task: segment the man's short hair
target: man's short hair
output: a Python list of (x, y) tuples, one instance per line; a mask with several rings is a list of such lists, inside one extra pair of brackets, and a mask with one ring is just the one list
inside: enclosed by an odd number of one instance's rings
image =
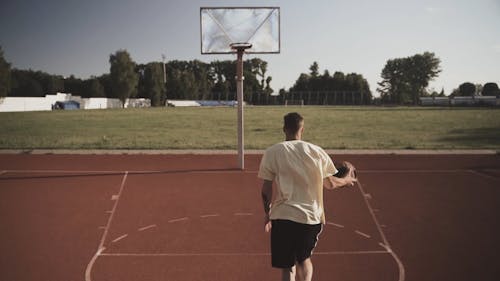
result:
[(304, 119), (303, 118), (299, 113), (295, 112), (291, 112), (284, 116), (284, 129), (287, 133), (294, 134), (298, 132)]

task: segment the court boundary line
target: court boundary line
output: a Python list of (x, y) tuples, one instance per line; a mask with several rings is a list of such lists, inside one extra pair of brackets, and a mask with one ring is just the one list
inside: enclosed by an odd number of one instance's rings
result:
[[(469, 169), (468, 172), (484, 178), (492, 179), (497, 181), (500, 180), (500, 178), (484, 173), (480, 171)], [(489, 170), (498, 171), (495, 169), (491, 169)]]
[[(41, 170), (31, 169), (22, 170), (20, 169), (14, 169), (12, 170), (4, 170), (0, 171), (0, 175), (7, 173), (51, 173), (72, 174), (70, 173), (82, 174), (86, 173), (94, 175), (121, 174), (128, 173), (129, 175), (144, 174), (156, 174), (169, 173), (173, 174), (178, 173), (252, 173), (258, 173), (258, 170), (243, 170), (231, 169), (223, 170), (225, 169), (215, 170), (162, 170), (64, 170), (56, 169), (52, 170), (48, 169), (39, 169)], [(366, 169), (360, 170), (356, 170), (361, 173), (434, 173), (453, 173), (466, 172), (475, 173), (479, 175), (486, 176), (478, 171), (473, 169), (462, 168), (464, 169)], [(500, 169), (488, 168), (488, 170), (496, 171), (500, 171)], [(494, 176), (488, 176), (494, 178)]]
[(104, 246), (105, 241), (109, 231), (112, 221), (123, 191), (128, 175), (128, 171), (125, 171), (121, 183), (117, 196), (116, 200), (115, 200), (106, 225), (97, 250), (87, 266), (85, 272), (85, 281), (91, 281), (91, 274), (93, 266), (98, 258), (106, 248)]
[[(177, 257), (206, 256), (271, 256), (271, 253), (253, 253), (243, 252), (227, 253), (216, 252), (212, 253), (101, 253), (100, 256), (105, 257), (169, 257)], [(314, 255), (352, 255), (375, 254), (392, 254), (384, 247), (385, 250), (361, 251), (332, 251), (314, 252)]]
[(356, 183), (357, 186), (369, 211), (383, 241), (383, 243), (379, 243), (379, 245), (388, 251), (393, 257), (397, 264), (399, 272), (399, 281), (405, 281), (405, 270), (404, 266), (402, 262), (392, 249), (380, 224), (370, 203), (368, 199), (369, 194), (365, 192), (359, 179)]
[(48, 169), (39, 169), (41, 170), (32, 169), (20, 170), (22, 169), (5, 170), (5, 173), (49, 173), (72, 174), (93, 175), (97, 176), (102, 175), (120, 175), (126, 173), (130, 175), (141, 174), (175, 174), (198, 173), (257, 173), (257, 170), (241, 170), (234, 168), (230, 168), (226, 169), (222, 169), (214, 170), (207, 169), (179, 170), (115, 170), (66, 170), (56, 169), (52, 170)]
[(117, 195), (117, 199), (115, 201), (114, 199), (114, 204), (109, 217), (102, 237), (99, 245), (98, 248), (102, 248), (109, 232), (110, 227), (115, 214), (116, 209), (125, 185), (126, 179), (127, 181), (128, 172), (125, 172), (125, 173), (122, 179), (119, 191)]

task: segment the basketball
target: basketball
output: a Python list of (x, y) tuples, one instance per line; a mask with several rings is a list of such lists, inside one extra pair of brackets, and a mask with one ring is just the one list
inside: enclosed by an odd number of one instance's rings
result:
[(336, 177), (343, 178), (347, 176), (352, 172), (353, 173), (353, 177), (356, 178), (357, 177), (356, 172), (356, 170), (353, 164), (349, 162), (345, 161), (337, 163), (334, 163), (334, 164), (338, 171), (334, 176)]

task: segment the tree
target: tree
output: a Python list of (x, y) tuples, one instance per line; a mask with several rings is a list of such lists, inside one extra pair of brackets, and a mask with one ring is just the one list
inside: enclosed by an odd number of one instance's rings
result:
[(441, 97), (445, 97), (444, 88), (442, 88), (442, 89), (438, 96)]
[(83, 95), (85, 88), (85, 84), (82, 80), (77, 78), (73, 75), (71, 75), (71, 76), (65, 79), (64, 80), (64, 90), (65, 92), (70, 93), (74, 95)]
[(49, 74), (47, 86), (46, 92), (50, 93), (65, 92), (64, 78), (62, 76), (50, 75)]
[(314, 63), (310, 66), (309, 71), (310, 69), (310, 75), (313, 77), (317, 77), (319, 74), (319, 67), (317, 62), (312, 62)]
[(118, 50), (115, 54), (111, 54), (109, 61), (111, 65), (110, 68), (110, 75), (112, 87), (112, 93), (113, 97), (120, 98), (123, 108), (125, 105), (125, 101), (129, 98), (134, 97), (137, 93), (138, 75), (135, 71), (135, 64), (132, 60), (129, 54), (126, 50)]
[(210, 64), (209, 68), (210, 70), (210, 78), (213, 83), (212, 91), (214, 99), (225, 100), (229, 99), (230, 89), (230, 84), (232, 84), (228, 80), (226, 76), (227, 71), (225, 69), (232, 65), (225, 62), (215, 61)]
[(44, 96), (45, 91), (43, 88), (42, 83), (38, 82), (42, 73), (36, 72), (29, 70), (28, 71), (24, 70), (13, 69), (11, 72), (11, 91), (9, 96), (22, 97), (40, 97)]
[(104, 74), (98, 77), (96, 77), (96, 78), (102, 86), (104, 90), (105, 97), (111, 98), (112, 97), (113, 97), (112, 91), (113, 85), (112, 87), (111, 75), (109, 74)]
[[(288, 94), (286, 91), (280, 91), (280, 95), (282, 99), (302, 99), (305, 104), (367, 104), (371, 102), (372, 97), (367, 80), (360, 74), (352, 73), (345, 75), (343, 72), (337, 71), (331, 76), (329, 71), (325, 70), (322, 75), (314, 76), (310, 74), (301, 73), (294, 85), (290, 89)], [(311, 68), (316, 69), (318, 63), (315, 63)]]
[(423, 93), (425, 89), (433, 78), (437, 77), (441, 70), (439, 67), (440, 59), (436, 57), (434, 53), (424, 52), (424, 54), (417, 54), (410, 58), (410, 68), (408, 69), (409, 77), (409, 85), (411, 90), (411, 94), (413, 98), (414, 105), (418, 104), (419, 98)]
[(165, 85), (163, 81), (163, 68), (161, 63), (149, 63), (145, 68), (143, 80), (145, 96), (151, 100), (151, 106), (161, 106), (165, 100)]
[(441, 60), (436, 57), (434, 53), (428, 52), (421, 54), (417, 54), (411, 57), (392, 59), (388, 60), (384, 68), (381, 73), (382, 81), (378, 83), (380, 87), (376, 90), (381, 93), (382, 101), (400, 104), (409, 103), (418, 104), (419, 97), (425, 95), (425, 89), (433, 78), (437, 77), (441, 70), (439, 65)]
[(258, 58), (255, 58), (248, 61), (244, 64), (245, 86), (245, 93), (249, 93), (249, 99), (247, 100), (254, 104), (267, 104), (269, 99), (270, 95), (273, 91), (270, 85), (271, 80), (272, 82), (272, 77), (266, 75), (267, 71), (267, 62)]
[(474, 95), (476, 92), (476, 87), (473, 83), (467, 82), (460, 84), (458, 91), (460, 96), (474, 96)]
[(500, 90), (497, 84), (492, 82), (488, 82), (490, 83), (487, 83), (483, 86), (482, 93), (483, 96), (496, 96), (500, 95)]
[(194, 93), (198, 99), (205, 100), (210, 99), (211, 93), (211, 88), (214, 82), (210, 79), (209, 70), (209, 66), (205, 63), (198, 60), (193, 61), (189, 62), (189, 66), (194, 76), (196, 87), (195, 86), (196, 92)]
[(2, 49), (0, 45), (0, 98), (9, 95), (11, 88), (11, 66), (4, 58), (3, 50)]
[(95, 77), (92, 77), (84, 82), (84, 89), (82, 95), (87, 98), (94, 97), (106, 97), (104, 87), (101, 83), (99, 79)]

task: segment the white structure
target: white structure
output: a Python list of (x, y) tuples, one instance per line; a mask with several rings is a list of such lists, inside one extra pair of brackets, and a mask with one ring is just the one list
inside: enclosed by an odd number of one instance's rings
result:
[[(232, 107), (237, 106), (238, 102), (233, 100), (229, 101), (228, 101), (206, 100), (167, 100), (166, 102), (166, 106), (179, 107), (190, 107), (211, 106), (228, 106)], [(243, 105), (246, 105), (246, 102), (243, 102)]]
[(201, 106), (199, 103), (193, 100), (168, 100), (167, 99), (166, 106), (181, 107), (197, 107)]
[[(118, 108), (122, 108), (122, 103), (119, 99), (101, 98), (82, 98), (79, 96), (73, 96), (72, 94), (62, 93), (58, 93), (54, 95), (47, 95), (44, 97), (10, 97), (0, 98), (0, 112), (36, 111), (48, 111), (52, 110), (53, 106), (56, 102), (67, 101), (77, 101), (80, 105), (80, 109), (95, 109)], [(125, 108), (150, 107), (152, 102), (148, 99), (127, 99), (125, 103)]]

